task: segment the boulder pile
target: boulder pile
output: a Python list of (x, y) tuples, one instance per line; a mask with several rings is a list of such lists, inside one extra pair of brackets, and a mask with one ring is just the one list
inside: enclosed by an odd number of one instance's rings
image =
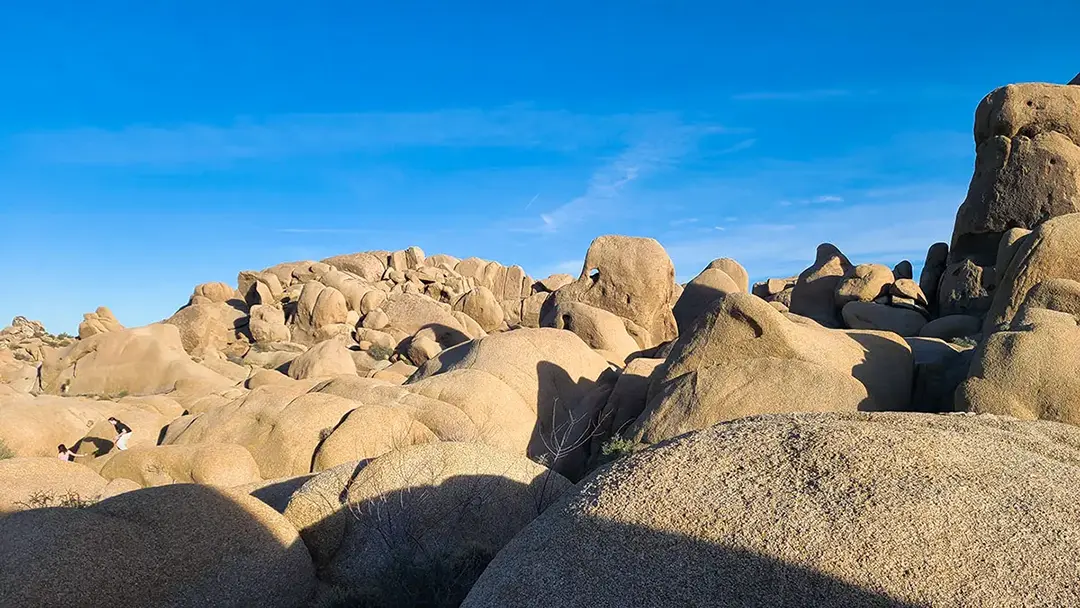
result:
[(105, 605), (202, 606), (897, 606), (1079, 605), (1080, 497), (1074, 479), (1080, 464), (1080, 88), (1072, 85), (1018, 84), (996, 89), (978, 104), (973, 134), (977, 159), (966, 199), (959, 206), (951, 241), (931, 244), (918, 276), (909, 260), (853, 260), (830, 242), (819, 245), (809, 266), (774, 279), (754, 274), (725, 251), (681, 285), (664, 246), (650, 238), (603, 234), (589, 244), (580, 274), (533, 279), (519, 266), (408, 249), (360, 252), (241, 271), (235, 281), (197, 284), (182, 307), (158, 323), (126, 328), (106, 306), (84, 315), (76, 336), (49, 334), (39, 322), (17, 316), (0, 339), (0, 606)]

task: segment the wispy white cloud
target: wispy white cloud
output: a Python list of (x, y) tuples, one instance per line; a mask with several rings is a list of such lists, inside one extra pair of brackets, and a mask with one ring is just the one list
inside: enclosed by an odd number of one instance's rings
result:
[(240, 119), (227, 124), (133, 125), (115, 129), (90, 128), (26, 133), (15, 137), (14, 149), (35, 159), (60, 163), (121, 166), (165, 166), (214, 164), (255, 159), (280, 158), (414, 147), (498, 147), (569, 150), (636, 141), (645, 133), (661, 125), (678, 123), (678, 117), (667, 113), (597, 115), (535, 109), (523, 105), (492, 109), (451, 109), (422, 112), (384, 112), (280, 115), (257, 119)]
[(738, 101), (816, 101), (853, 96), (856, 92), (846, 89), (815, 89), (813, 90), (787, 91), (758, 91), (741, 93), (732, 95), (731, 99)]
[(755, 138), (748, 138), (750, 139), (745, 139), (727, 148), (720, 150), (717, 154), (729, 154), (751, 148), (759, 141)]
[(681, 226), (696, 223), (699, 221), (698, 218), (684, 218), (670, 221), (669, 225), (673, 227)]
[(568, 225), (579, 223), (598, 213), (612, 210), (613, 206), (634, 182), (667, 168), (673, 167), (697, 146), (698, 142), (706, 135), (725, 132), (724, 128), (706, 125), (679, 125), (669, 128), (655, 130), (642, 139), (629, 146), (608, 163), (596, 170), (591, 176), (583, 194), (547, 212), (540, 215), (541, 225), (523, 229), (528, 232), (553, 233)]

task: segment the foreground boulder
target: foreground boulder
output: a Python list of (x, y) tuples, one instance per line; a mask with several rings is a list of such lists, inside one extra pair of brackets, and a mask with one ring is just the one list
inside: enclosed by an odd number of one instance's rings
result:
[(281, 515), (257, 499), (244, 495), (226, 495), (206, 486), (180, 484), (125, 493), (83, 509), (57, 508), (25, 511), (0, 518), (0, 533), (4, 549), (0, 554), (0, 605), (10, 608), (49, 606), (122, 606), (134, 603), (146, 606), (256, 606), (293, 608), (302, 604), (313, 594), (315, 578), (310, 558), (294, 527)]
[(1074, 478), (1080, 459), (1080, 431), (1052, 423), (1026, 423), (986, 416), (893, 414), (803, 414), (759, 417), (712, 427), (620, 460), (580, 484), (511, 541), (485, 571), (463, 605), (467, 608), (495, 607), (696, 606), (1065, 606), (1080, 603), (1080, 564), (1073, 557), (1080, 548), (1080, 488)]
[(446, 442), (411, 447), (384, 455), (364, 466), (354, 463), (324, 472), (306, 483), (292, 498), (284, 514), (297, 527), (315, 560), (320, 579), (340, 589), (339, 594), (366, 605), (406, 606), (435, 605), (429, 601), (438, 598), (442, 605), (457, 605), (486, 564), (519, 530), (543, 511), (551, 502), (572, 486), (565, 478), (524, 458), (509, 455), (480, 444)]
[(637, 440), (651, 444), (720, 422), (761, 413), (900, 410), (909, 408), (913, 367), (910, 347), (894, 333), (828, 330), (815, 325), (795, 323), (754, 295), (738, 293), (729, 295), (699, 318), (693, 329), (676, 341), (665, 364), (652, 375), (646, 410), (628, 432)]

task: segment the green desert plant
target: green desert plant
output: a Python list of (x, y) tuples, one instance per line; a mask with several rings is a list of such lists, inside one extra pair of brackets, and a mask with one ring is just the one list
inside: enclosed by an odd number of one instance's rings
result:
[(75, 508), (86, 508), (93, 505), (96, 501), (80, 497), (78, 493), (70, 491), (62, 494), (56, 494), (51, 492), (41, 491), (35, 491), (24, 501), (17, 502), (16, 505), (29, 509), (45, 508), (52, 507)]
[(392, 348), (377, 344), (373, 344), (369, 349), (368, 354), (376, 360), (388, 360), (394, 353), (394, 349)]
[(6, 443), (0, 438), (0, 460), (14, 458), (16, 455), (14, 451), (8, 447)]
[(631, 454), (641, 449), (644, 445), (616, 434), (601, 444), (600, 454), (596, 462), (596, 466), (600, 466), (614, 461), (620, 458)]

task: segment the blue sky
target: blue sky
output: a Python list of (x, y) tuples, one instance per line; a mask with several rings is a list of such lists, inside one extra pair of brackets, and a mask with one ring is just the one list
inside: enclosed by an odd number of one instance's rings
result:
[(966, 191), (974, 155), (970, 132), (974, 107), (994, 87), (1016, 81), (1067, 82), (1080, 68), (1074, 29), (1080, 15), (1076, 0), (872, 3), (848, 1), (666, 2), (108, 2), (42, 2), (8, 6), (0, 23), (0, 256), (7, 262), (0, 301), (0, 326), (17, 313), (41, 320), (53, 331), (74, 331), (82, 313), (107, 304), (126, 325), (162, 320), (184, 304), (195, 283), (234, 280), (239, 270), (348, 252), (418, 245), (428, 251), (521, 264), (534, 276), (577, 271), (590, 239), (605, 232), (652, 236), (666, 245), (684, 281), (717, 256), (735, 257), (757, 278), (798, 273), (823, 239), (837, 243), (855, 262), (920, 262), (928, 244), (949, 238), (953, 216)]

